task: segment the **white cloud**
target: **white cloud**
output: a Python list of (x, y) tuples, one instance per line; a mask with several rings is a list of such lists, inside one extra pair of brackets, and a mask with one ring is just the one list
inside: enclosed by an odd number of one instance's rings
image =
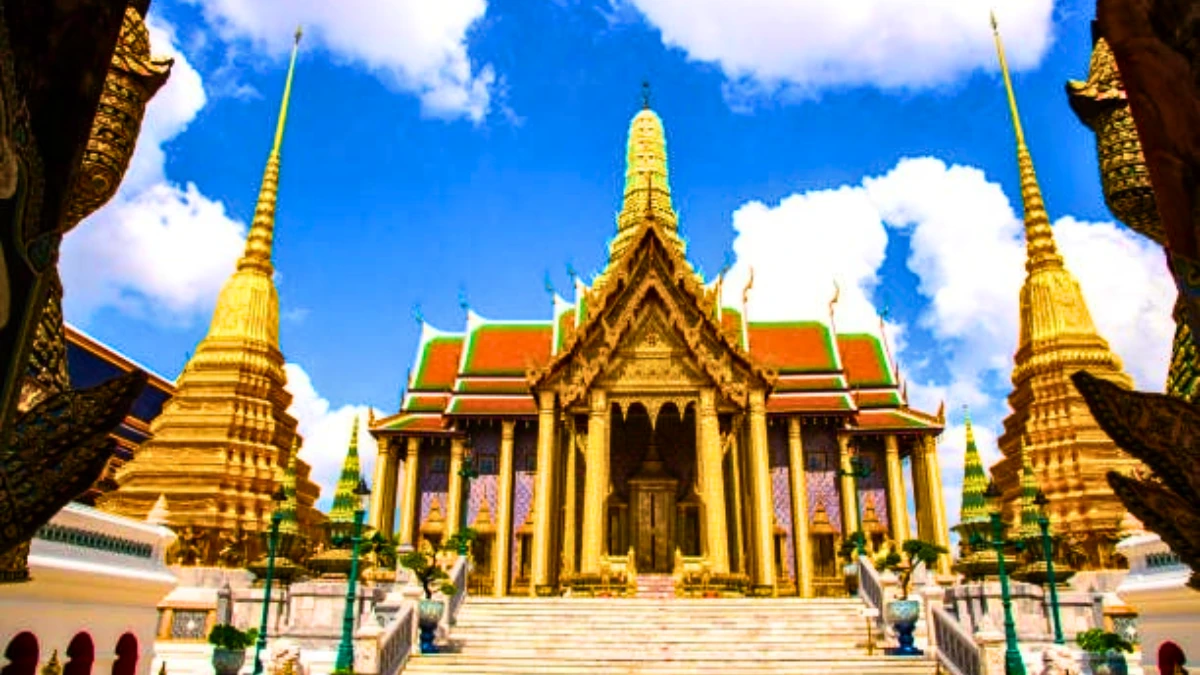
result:
[(320, 508), (327, 510), (331, 504), (348, 447), (354, 416), (359, 416), (358, 450), (362, 475), (371, 482), (377, 454), (377, 447), (373, 437), (367, 432), (367, 418), (370, 407), (363, 405), (343, 405), (334, 409), (329, 401), (319, 395), (306, 371), (299, 364), (289, 363), (284, 366), (288, 382), (286, 388), (293, 396), (293, 401), (288, 410), (298, 421), (298, 428), (303, 440), (300, 457), (312, 466), (311, 479), (321, 487)]
[(649, 23), (660, 30), (664, 44), (682, 49), (692, 59), (718, 65), (728, 79), (727, 94), (735, 101), (780, 91), (789, 95), (811, 96), (824, 89), (864, 85), (887, 89), (920, 89), (950, 84), (977, 70), (998, 69), (987, 11), (994, 5), (1004, 33), (1010, 66), (1018, 70), (1036, 66), (1051, 45), (1053, 0), (1010, 0), (1001, 4), (986, 0), (677, 0), (623, 0), (641, 12)]
[(72, 231), (64, 240), (60, 269), (64, 279), (66, 312), (70, 320), (85, 325), (92, 314), (102, 307), (114, 307), (125, 312), (174, 322), (187, 321), (211, 309), (213, 301), (242, 249), (246, 227), (228, 216), (222, 203), (207, 197), (192, 183), (180, 187), (166, 179), (164, 145), (185, 130), (207, 101), (201, 77), (177, 48), (173, 29), (151, 16), (148, 21), (154, 53), (176, 59), (168, 82), (149, 103), (136, 150), (121, 188), (112, 200)]
[(306, 35), (304, 39), (329, 51), (336, 59), (367, 68), (397, 88), (417, 94), (427, 114), (443, 117), (465, 116), (477, 122), (487, 114), (498, 78), (491, 66), (472, 63), (467, 46), (468, 33), (483, 17), (487, 8), (486, 0), (343, 0), (337, 3), (326, 0), (290, 0), (286, 2), (247, 2), (243, 0), (189, 0), (201, 6), (206, 18), (226, 41), (248, 41), (253, 48), (281, 58), (292, 45), (291, 26), (303, 25)]
[[(773, 207), (752, 201), (734, 212), (736, 261), (726, 286), (726, 302), (738, 303), (751, 266), (756, 277), (748, 308), (751, 319), (814, 318), (825, 320), (832, 277), (840, 278), (842, 291), (837, 314), (837, 330), (877, 330), (878, 322), (869, 300), (871, 290), (885, 281), (880, 276), (889, 234), (902, 231), (909, 236), (908, 268), (918, 277), (918, 292), (929, 301), (918, 321), (934, 342), (927, 353), (914, 353), (904, 325), (891, 325), (887, 331), (904, 374), (918, 376), (908, 384), (913, 406), (933, 413), (944, 400), (950, 412), (940, 451), (948, 510), (958, 503), (965, 441), (959, 405), (970, 405), (980, 452), (989, 467), (999, 457), (996, 439), (1008, 410), (1006, 398), (1018, 334), (1018, 293), (1025, 276), (1023, 226), (1004, 192), (979, 169), (948, 165), (934, 158), (903, 159), (883, 176), (865, 178), (861, 185), (790, 195)], [(1107, 339), (1141, 389), (1160, 390), (1165, 376), (1174, 326), (1170, 314), (1176, 293), (1159, 249), (1141, 237), (1110, 223), (1084, 223), (1065, 216), (1053, 226), (1068, 269), (1077, 276), (1100, 334)], [(926, 363), (944, 364), (943, 372), (925, 370)], [(949, 517), (957, 520), (956, 506)]]

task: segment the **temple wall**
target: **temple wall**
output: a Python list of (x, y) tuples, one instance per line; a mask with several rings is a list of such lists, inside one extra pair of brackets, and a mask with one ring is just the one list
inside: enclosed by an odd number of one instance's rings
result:
[(501, 435), (499, 426), (493, 428), (483, 429), (472, 434), (474, 464), (479, 475), (471, 481), (468, 505), (467, 522), (472, 525), (476, 520), (482, 504), (486, 502), (494, 523), (497, 512), (497, 501), (499, 450)]
[(421, 459), (418, 463), (419, 481), (418, 479), (419, 505), (417, 525), (418, 531), (429, 515), (432, 502), (436, 498), (440, 505), (441, 514), (445, 518), (447, 511), (448, 481), (449, 449), (447, 445), (426, 445), (422, 450)]
[(792, 508), (787, 424), (784, 420), (769, 426), (768, 435), (769, 465), (772, 489), (772, 500), (774, 507), (774, 513), (777, 523), (787, 531), (783, 562), (787, 576), (795, 580), (796, 571)]
[(532, 506), (534, 479), (536, 473), (537, 443), (537, 424), (526, 425), (518, 423), (514, 436), (514, 461), (513, 502), (510, 569), (510, 580), (515, 580), (519, 572), (519, 560), (520, 550), (517, 532), (527, 519)]
[(809, 495), (809, 517), (810, 523), (819, 505), (824, 505), (831, 525), (836, 531), (841, 532), (842, 524), (837, 474), (838, 466), (838, 448), (836, 434), (832, 429), (808, 426), (803, 426), (802, 437), (806, 464), (805, 468)]
[(860, 451), (869, 472), (866, 477), (858, 480), (858, 487), (861, 513), (866, 513), (868, 501), (873, 502), (878, 520), (883, 526), (888, 527), (890, 523), (886, 490), (886, 473), (887, 469), (884, 445), (881, 439), (864, 440)]

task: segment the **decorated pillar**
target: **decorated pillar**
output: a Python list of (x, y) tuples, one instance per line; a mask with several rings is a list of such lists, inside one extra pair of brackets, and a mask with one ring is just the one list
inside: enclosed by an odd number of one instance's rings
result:
[(838, 433), (839, 461), (840, 470), (839, 475), (840, 485), (843, 537), (847, 538), (859, 530), (859, 523), (860, 515), (857, 511), (855, 492), (857, 488), (855, 481), (851, 474), (853, 467), (851, 463), (850, 436), (849, 432), (843, 431)]
[(389, 437), (382, 437), (377, 440), (378, 451), (375, 467), (373, 484), (375, 497), (372, 501), (369, 524), (373, 527), (388, 536), (392, 536), (394, 529), (394, 517), (396, 505), (396, 497), (398, 465), (398, 446), (391, 443)]
[(407, 451), (405, 465), (405, 479), (400, 530), (397, 542), (399, 546), (412, 546), (416, 523), (418, 507), (418, 460), (420, 440), (417, 436), (407, 438)]
[(932, 527), (929, 517), (931, 507), (927, 484), (928, 475), (926, 467), (924, 445), (923, 439), (918, 438), (915, 443), (911, 455), (911, 470), (914, 486), (914, 496), (917, 525), (917, 538), (926, 541), (933, 541), (932, 532)]
[(743, 451), (739, 442), (740, 434), (737, 430), (741, 423), (735, 421), (734, 428), (730, 434), (730, 445), (731, 487), (730, 491), (734, 500), (734, 535), (733, 540), (736, 551), (738, 568), (737, 572), (748, 573), (745, 538), (745, 532), (743, 508), (743, 485), (741, 468)]
[(702, 484), (705, 520), (705, 531), (708, 560), (714, 573), (725, 574), (729, 572), (728, 540), (724, 484), (722, 468), (722, 455), (715, 401), (715, 392), (712, 388), (701, 389), (698, 416), (700, 436), (699, 441), (703, 457), (702, 466)]
[(368, 516), (368, 524), (377, 530), (381, 530), (381, 515), (383, 511), (383, 504), (386, 498), (383, 488), (385, 484), (386, 452), (387, 443), (385, 439), (379, 439), (377, 443), (378, 448), (372, 483), (374, 490), (370, 505), (370, 510)]
[(464, 446), (464, 438), (456, 437), (451, 440), (450, 459), (448, 470), (448, 489), (446, 515), (446, 539), (458, 532), (461, 521), (462, 493), (462, 479), (461, 474)]
[(908, 517), (902, 465), (899, 454), (898, 439), (895, 434), (888, 434), (885, 438), (886, 466), (887, 478), (887, 491), (889, 510), (889, 522), (891, 529), (891, 537), (898, 545), (911, 538), (908, 531)]
[(553, 534), (552, 525), (556, 511), (553, 507), (555, 468), (555, 395), (552, 390), (538, 392), (538, 433), (536, 483), (534, 491), (534, 524), (530, 590), (532, 596), (549, 589), (550, 579), (550, 552)]
[(598, 575), (603, 547), (605, 520), (605, 509), (609, 486), (609, 466), (607, 425), (609, 412), (606, 394), (603, 390), (594, 390), (591, 394), (589, 419), (582, 532), (581, 573)]
[(750, 392), (750, 475), (752, 486), (754, 552), (754, 583), (759, 593), (765, 593), (769, 587), (773, 593), (775, 581), (774, 575), (773, 534), (774, 512), (768, 464), (767, 429), (764, 393), (757, 389)]
[[(925, 451), (924, 463), (927, 471), (927, 491), (929, 495), (930, 509), (930, 523), (932, 531), (933, 541), (949, 551), (950, 545), (948, 521), (945, 509), (943, 491), (943, 483), (936, 448), (936, 437), (931, 435), (925, 437), (922, 444)], [(946, 554), (939, 557), (937, 570), (939, 575), (951, 575), (951, 564), (950, 555)]]
[(572, 575), (577, 571), (576, 560), (576, 547), (577, 535), (576, 531), (577, 477), (577, 454), (579, 450), (576, 444), (576, 437), (573, 423), (564, 425), (564, 431), (566, 438), (564, 447), (565, 461), (563, 510), (562, 567), (560, 575)]
[(503, 596), (507, 594), (510, 575), (513, 503), (514, 445), (514, 420), (503, 420), (501, 424), (501, 438), (498, 469), (496, 538), (493, 547), (493, 593), (497, 596)]
[(793, 525), (793, 539), (796, 561), (798, 594), (802, 597), (813, 597), (813, 591), (811, 542), (808, 527), (809, 522), (808, 491), (800, 417), (793, 416), (788, 419), (788, 438), (791, 485)]

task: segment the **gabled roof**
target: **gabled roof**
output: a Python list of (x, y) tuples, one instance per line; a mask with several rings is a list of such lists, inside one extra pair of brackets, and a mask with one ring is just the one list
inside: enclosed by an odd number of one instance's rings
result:
[(422, 332), (417, 351), (417, 358), (409, 388), (412, 391), (448, 391), (452, 388), (459, 369), (459, 361), (461, 356), (464, 338), (462, 334), (440, 331), (427, 324), (422, 324)]
[(489, 321), (471, 311), (468, 316), (468, 333), (458, 372), (465, 376), (500, 376), (523, 377), (529, 369), (543, 366), (550, 360), (553, 335), (553, 323), (546, 321)]
[(839, 347), (845, 370), (852, 386), (862, 388), (887, 387), (896, 387), (896, 383), (892, 366), (880, 339), (873, 335), (858, 333), (854, 334), (838, 334)]

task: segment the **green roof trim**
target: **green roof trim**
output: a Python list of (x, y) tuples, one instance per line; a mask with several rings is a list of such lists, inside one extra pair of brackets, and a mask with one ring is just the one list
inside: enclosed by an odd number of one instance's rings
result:
[(965, 413), (966, 445), (964, 460), (964, 473), (960, 517), (960, 524), (983, 524), (989, 522), (988, 508), (984, 494), (989, 481), (982, 463), (973, 432), (969, 411)]
[(336, 488), (332, 509), (329, 513), (329, 520), (331, 524), (340, 525), (353, 524), (355, 512), (359, 509), (358, 499), (354, 492), (361, 477), (361, 472), (358, 451), (358, 442), (359, 419), (357, 414), (354, 418), (348, 449)]

